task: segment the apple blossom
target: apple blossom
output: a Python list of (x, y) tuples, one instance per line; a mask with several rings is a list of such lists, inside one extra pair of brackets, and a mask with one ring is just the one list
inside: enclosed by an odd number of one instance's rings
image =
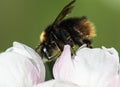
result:
[(54, 65), (53, 70), (54, 77), (55, 79), (62, 80), (74, 83), (80, 85), (78, 86), (93, 87), (106, 87), (107, 85), (113, 78), (115, 76), (118, 74), (119, 58), (117, 51), (113, 48), (110, 48), (108, 49), (104, 47), (100, 48), (95, 48), (91, 49), (84, 46), (79, 48), (74, 56), (71, 56), (70, 46), (68, 45), (66, 45), (61, 55), (56, 61)]
[(45, 80), (45, 68), (41, 59), (39, 55), (31, 48), (23, 44), (16, 42), (14, 42), (12, 47), (8, 49), (4, 52), (0, 54), (0, 87), (32, 87), (32, 86), (42, 82)]

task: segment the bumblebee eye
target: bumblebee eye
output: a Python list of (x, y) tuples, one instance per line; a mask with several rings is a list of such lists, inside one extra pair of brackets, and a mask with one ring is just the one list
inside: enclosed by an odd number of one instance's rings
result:
[(49, 47), (43, 46), (41, 49), (41, 53), (42, 57), (45, 57), (49, 60), (51, 57), (49, 50)]
[(43, 52), (45, 52), (46, 54), (47, 50), (46, 48), (45, 48), (43, 48)]

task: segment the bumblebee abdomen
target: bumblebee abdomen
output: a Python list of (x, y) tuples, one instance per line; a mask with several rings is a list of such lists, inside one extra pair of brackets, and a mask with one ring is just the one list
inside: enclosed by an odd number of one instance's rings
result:
[(93, 24), (85, 17), (80, 17), (82, 18), (69, 18), (64, 20), (60, 23), (60, 27), (62, 27), (62, 28), (67, 30), (71, 35), (72, 37), (72, 35), (77, 38), (78, 37), (83, 39), (87, 38), (91, 38), (95, 36), (96, 34), (95, 33), (95, 29)]
[(84, 38), (91, 38), (95, 36), (96, 35), (95, 32), (95, 28), (92, 22), (91, 23), (88, 19), (84, 18), (86, 19), (82, 19), (81, 22), (80, 20), (77, 26), (76, 27), (81, 31), (84, 36)]

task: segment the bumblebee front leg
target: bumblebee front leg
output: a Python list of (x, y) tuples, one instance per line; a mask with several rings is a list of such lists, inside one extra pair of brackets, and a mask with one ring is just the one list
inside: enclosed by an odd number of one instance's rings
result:
[(40, 44), (38, 44), (35, 48), (36, 53), (38, 50), (39, 48), (40, 50)]
[(73, 55), (76, 55), (75, 44), (75, 43), (71, 37), (70, 33), (66, 30), (65, 29), (61, 29), (60, 34), (61, 32), (61, 37), (62, 43), (63, 41), (65, 46), (67, 44), (71, 46), (71, 52), (72, 50), (71, 54)]
[(53, 38), (53, 41), (55, 42), (53, 42), (58, 50), (59, 50), (60, 54), (63, 50), (64, 44), (63, 43), (58, 37), (56, 34), (56, 33), (51, 32), (51, 34)]

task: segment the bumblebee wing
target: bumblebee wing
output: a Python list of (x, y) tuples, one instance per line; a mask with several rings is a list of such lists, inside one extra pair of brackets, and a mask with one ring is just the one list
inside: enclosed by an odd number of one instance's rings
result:
[(54, 22), (53, 23), (54, 25), (58, 25), (67, 14), (70, 13), (74, 6), (71, 5), (77, 0), (73, 0), (65, 6), (56, 18)]

